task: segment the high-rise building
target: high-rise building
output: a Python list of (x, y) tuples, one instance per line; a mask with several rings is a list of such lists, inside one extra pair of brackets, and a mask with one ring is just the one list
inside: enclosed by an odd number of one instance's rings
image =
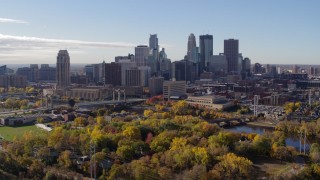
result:
[(208, 35), (200, 35), (200, 58), (199, 73), (202, 73), (206, 68), (206, 64), (211, 56), (213, 55), (213, 37), (214, 36), (206, 34)]
[(228, 67), (228, 72), (231, 73), (240, 73), (239, 64), (241, 64), (241, 62), (239, 62), (239, 41), (234, 39), (227, 39), (229, 40), (224, 40), (224, 53), (227, 59)]
[(56, 80), (56, 68), (54, 67), (50, 67), (49, 64), (41, 64), (39, 71), (39, 80), (45, 82), (55, 82)]
[(16, 74), (18, 75), (25, 76), (27, 79), (27, 81), (32, 82), (38, 82), (39, 80), (39, 73), (38, 64), (31, 64), (30, 67), (26, 67), (18, 68)]
[(56, 67), (56, 73), (57, 87), (68, 87), (70, 84), (70, 59), (69, 54), (67, 50), (60, 50), (58, 53)]
[(149, 92), (151, 96), (153, 96), (161, 94), (163, 90), (163, 82), (164, 78), (162, 77), (153, 77), (149, 78)]
[(157, 50), (158, 52), (159, 48), (157, 34), (150, 34), (149, 43), (149, 48), (152, 49)]
[(192, 83), (196, 80), (197, 76), (196, 64), (190, 61), (186, 60), (179, 60), (181, 61), (176, 61), (172, 63), (172, 74), (176, 81), (181, 81), (190, 82)]
[(137, 66), (147, 66), (147, 62), (149, 54), (149, 50), (150, 51), (148, 46), (142, 45), (138, 45), (140, 46), (135, 47), (135, 55), (134, 60), (137, 64)]
[(131, 61), (129, 60), (131, 59), (122, 59), (117, 62), (121, 65), (121, 85), (124, 86), (126, 85), (126, 70), (132, 68), (137, 67), (136, 63)]
[(0, 75), (5, 75), (7, 71), (7, 66), (5, 65), (1, 66), (0, 67)]
[(125, 70), (125, 85), (128, 86), (140, 86), (141, 84), (141, 71), (136, 67), (131, 67), (133, 68), (129, 68)]
[(242, 78), (244, 79), (250, 76), (251, 74), (251, 61), (250, 59), (246, 57), (246, 59), (245, 57), (242, 61)]
[(216, 74), (223, 74), (227, 72), (227, 63), (226, 56), (222, 53), (218, 54), (220, 55), (214, 55), (210, 57), (208, 62), (207, 65), (207, 69), (208, 71), (213, 73)]
[(194, 56), (193, 54), (195, 50), (196, 47), (197, 49), (196, 44), (196, 39), (193, 33), (191, 33), (188, 38), (188, 42), (187, 49), (188, 47), (187, 52), (188, 60), (193, 61), (194, 61), (193, 56)]
[(106, 63), (105, 66), (105, 84), (110, 84), (114, 86), (121, 86), (121, 65), (118, 63), (112, 62), (110, 63)]

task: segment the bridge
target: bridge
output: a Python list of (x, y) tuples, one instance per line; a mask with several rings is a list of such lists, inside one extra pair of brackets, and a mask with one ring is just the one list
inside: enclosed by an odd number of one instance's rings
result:
[(245, 119), (235, 118), (229, 118), (227, 119), (223, 118), (221, 119), (213, 119), (207, 120), (208, 123), (220, 125), (218, 126), (223, 127), (234, 126), (237, 125), (244, 124), (249, 121)]

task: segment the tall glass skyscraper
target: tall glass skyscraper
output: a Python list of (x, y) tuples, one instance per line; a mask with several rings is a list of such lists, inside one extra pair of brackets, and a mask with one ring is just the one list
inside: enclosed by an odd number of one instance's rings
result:
[(200, 65), (199, 67), (200, 73), (204, 71), (206, 67), (206, 63), (208, 62), (210, 58), (213, 54), (213, 37), (214, 36), (206, 34), (208, 35), (200, 35)]

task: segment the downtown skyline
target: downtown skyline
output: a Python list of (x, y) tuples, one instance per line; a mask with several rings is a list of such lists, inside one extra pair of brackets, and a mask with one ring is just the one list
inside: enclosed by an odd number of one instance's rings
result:
[(164, 1), (158, 4), (145, 1), (134, 2), (126, 1), (108, 3), (99, 1), (94, 3), (82, 1), (64, 2), (60, 1), (50, 2), (35, 2), (12, 1), (1, 3), (0, 12), (0, 64), (18, 64), (43, 63), (54, 64), (57, 50), (68, 49), (71, 63), (98, 63), (104, 61), (109, 62), (114, 61), (114, 56), (123, 56), (134, 52), (134, 46), (148, 44), (148, 34), (158, 34), (160, 49), (165, 48), (169, 58), (173, 61), (180, 60), (187, 54), (188, 37), (192, 32), (195, 36), (197, 44), (199, 44), (199, 36), (207, 34), (213, 35), (213, 54), (223, 53), (224, 39), (239, 39), (239, 53), (251, 59), (253, 63), (257, 62), (265, 64), (318, 64), (320, 57), (320, 39), (317, 33), (320, 29), (317, 19), (320, 15), (317, 9), (320, 3), (316, 1), (301, 2), (281, 1), (256, 2), (252, 1), (239, 2), (233, 1), (186, 1)]

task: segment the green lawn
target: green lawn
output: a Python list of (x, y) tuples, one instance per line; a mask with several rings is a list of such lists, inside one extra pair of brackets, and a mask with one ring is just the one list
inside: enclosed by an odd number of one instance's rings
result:
[(38, 128), (34, 125), (29, 125), (27, 126), (13, 127), (3, 126), (5, 127), (0, 127), (0, 135), (7, 140), (12, 141), (14, 137), (15, 137), (19, 138), (23, 136), (25, 132), (27, 132), (31, 131), (37, 134), (47, 132), (43, 130), (39, 128)]

